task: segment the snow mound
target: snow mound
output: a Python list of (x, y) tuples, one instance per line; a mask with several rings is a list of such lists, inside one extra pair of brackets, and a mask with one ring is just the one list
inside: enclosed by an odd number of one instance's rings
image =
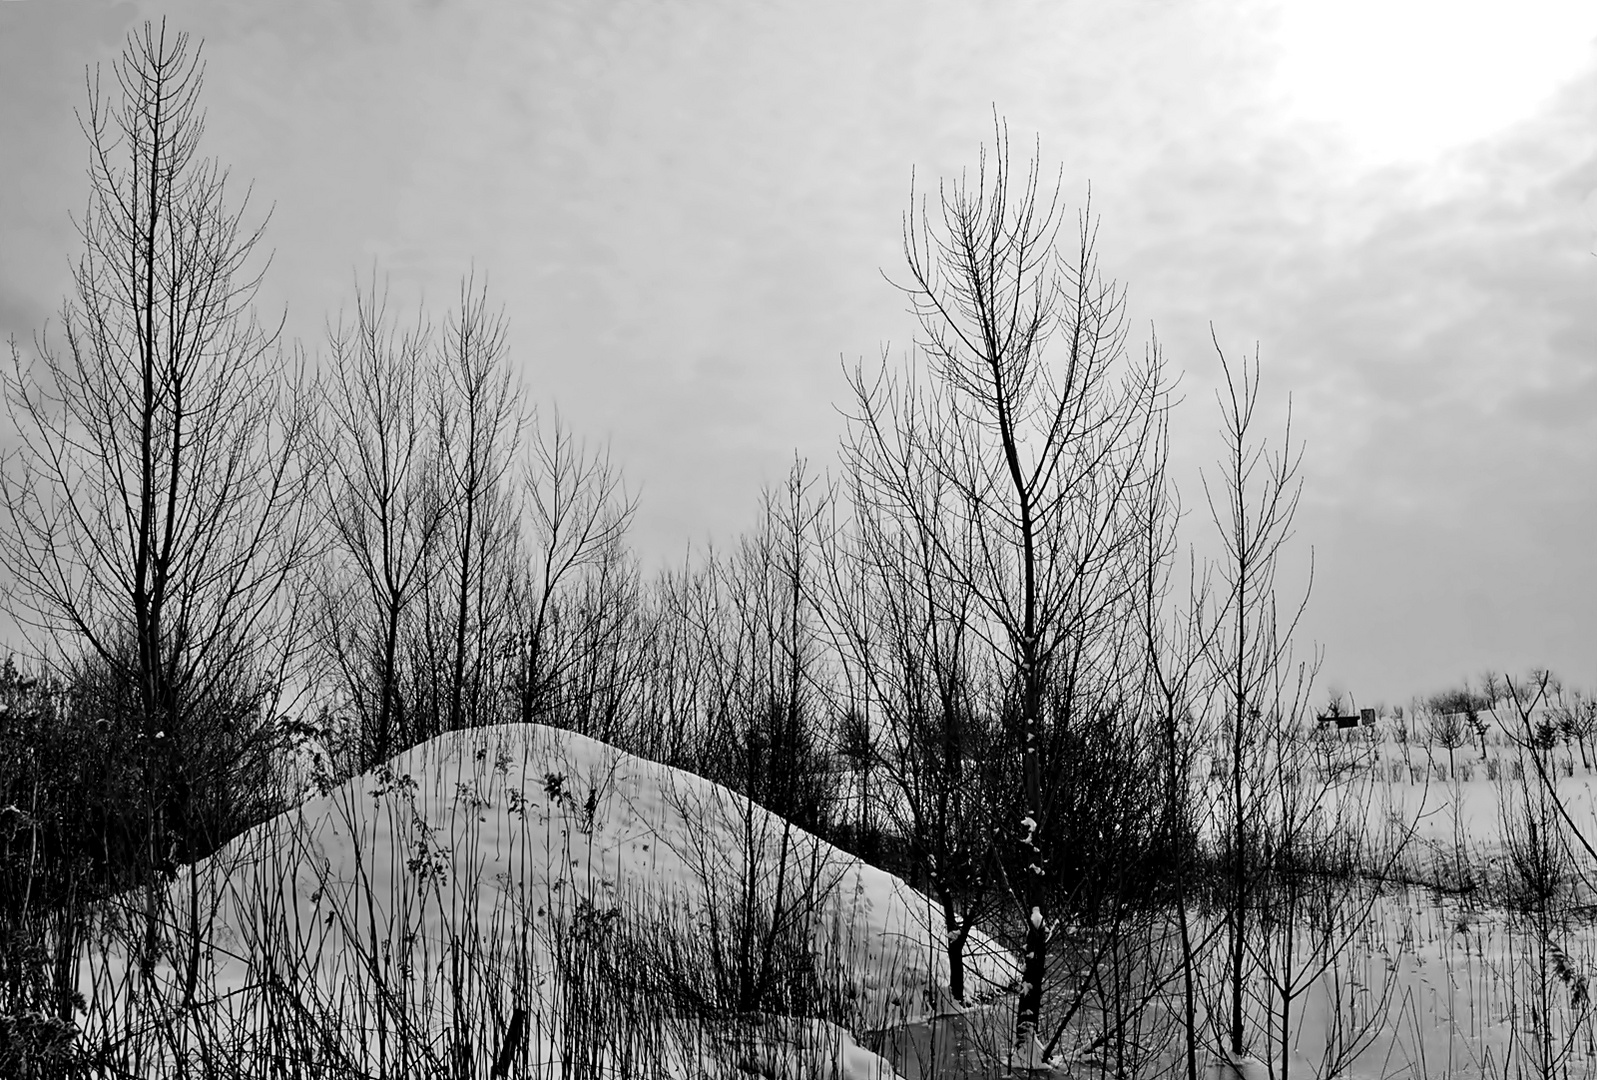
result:
[[(833, 1022), (859, 1033), (924, 1019), (948, 975), (940, 918), (929, 900), (883, 870), (862, 863), (718, 785), (576, 734), (537, 725), (503, 725), (446, 734), (305, 801), (180, 874), (168, 892), (169, 943), (154, 970), (185, 1015), (264, 1042), (310, 1017), (337, 1031), (351, 1068), (414, 1054), (413, 1067), (475, 1064), (484, 1075), (497, 1057), (523, 1055), (529, 1064), (585, 1056), (604, 1071), (633, 1072), (632, 1053), (653, 1046), (658, 1074), (704, 1075), (714, 1058), (732, 1069), (763, 1045), (758, 1072), (782, 1057), (769, 1049), (781, 1031), (828, 1045), (824, 1075), (886, 1077), (892, 1071)], [(719, 1054), (682, 1022), (680, 1002), (708, 998), (750, 1017), (734, 1051)], [(1010, 987), (1018, 974), (1013, 956), (974, 930), (967, 945), (967, 983), (978, 993)], [(607, 1013), (622, 984), (636, 1000), (626, 1016)], [(775, 1022), (783, 1011), (807, 1020)]]

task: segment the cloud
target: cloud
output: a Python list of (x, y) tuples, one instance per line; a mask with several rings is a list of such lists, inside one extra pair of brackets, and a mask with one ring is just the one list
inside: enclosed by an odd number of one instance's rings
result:
[[(1367, 612), (1446, 611), (1459, 622), (1453, 582), (1471, 572), (1543, 603), (1551, 624), (1594, 575), (1568, 535), (1597, 526), (1573, 491), (1589, 491), (1596, 406), (1597, 82), (1589, 71), (1526, 121), (1440, 157), (1373, 164), (1350, 153), (1342, 133), (1286, 111), (1276, 79), (1282, 7), (1267, 0), (1203, 0), (1183, 5), (742, 4), (451, 4), (436, 8), (176, 2), (170, 17), (207, 40), (208, 150), (254, 184), (257, 210), (276, 205), (266, 243), (277, 251), (261, 302), (290, 307), (290, 331), (313, 343), (373, 261), (394, 279), (395, 301), (445, 307), (473, 262), (509, 310), (512, 350), (538, 402), (558, 401), (577, 430), (614, 438), (618, 463), (645, 489), (638, 541), (660, 559), (709, 532), (724, 540), (753, 518), (760, 480), (779, 480), (796, 445), (820, 464), (835, 439), (840, 359), (899, 352), (911, 329), (903, 298), (880, 278), (900, 266), (899, 231), (912, 167), (924, 189), (974, 163), (997, 111), (1008, 118), (1018, 156), (1037, 138), (1073, 215), (1091, 181), (1104, 271), (1129, 283), (1134, 351), (1152, 323), (1187, 384), (1176, 449), (1185, 480), (1213, 454), (1211, 323), (1230, 355), (1259, 348), (1265, 367), (1265, 431), (1276, 432), (1292, 392), (1297, 434), (1308, 439), (1303, 542), (1315, 544), (1321, 585), (1313, 628), (1356, 693), (1376, 671), (1397, 683), (1405, 641), (1368, 625)], [(0, 323), (30, 335), (69, 285), (70, 221), (84, 194), (81, 135), (73, 124), (85, 64), (112, 54), (133, 9), (74, 2), (0, 6), (1, 191)], [(1458, 649), (1490, 646), (1445, 623), (1420, 649), (1420, 679)], [(1476, 585), (1507, 623), (1522, 627), (1525, 609)]]
[(1308, 372), (1304, 397), (1320, 413), (1309, 440), (1314, 472), (1310, 530), (1319, 539), (1323, 586), (1308, 628), (1333, 645), (1329, 663), (1351, 681), (1396, 688), (1434, 686), (1473, 670), (1547, 664), (1588, 680), (1593, 633), (1584, 614), (1597, 599), (1597, 570), (1587, 538), (1597, 531), (1589, 480), (1597, 463), (1597, 260), (1591, 259), (1575, 193), (1590, 182), (1597, 159), (1592, 132), (1575, 130), (1574, 118), (1589, 115), (1594, 82), (1589, 78), (1533, 123), (1473, 148), (1459, 166), (1466, 182), (1444, 198), (1391, 203), (1364, 240), (1338, 249), (1331, 270), (1303, 277), (1278, 326)]
[[(1520, 130), (1472, 149), (1465, 165), (1470, 179), (1462, 193), (1431, 204), (1391, 203), (1361, 242), (1343, 247), (1295, 285), (1282, 335), (1304, 356), (1311, 387), (1330, 389), (1341, 413), (1362, 418), (1367, 438), (1380, 429), (1388, 446), (1393, 431), (1422, 444), (1456, 446), (1461, 433), (1515, 432), (1515, 438), (1492, 440), (1510, 464), (1566, 472), (1589, 461), (1594, 373), (1592, 302), (1597, 292), (1597, 269), (1572, 212), (1573, 192), (1597, 172), (1597, 140), (1570, 124), (1597, 95), (1597, 78), (1588, 78), (1555, 112)], [(1334, 447), (1343, 490), (1359, 491), (1374, 470), (1355, 440)], [(1437, 491), (1436, 475), (1413, 472), (1399, 486), (1419, 493)], [(1472, 485), (1472, 472), (1459, 463), (1440, 474), (1456, 484)], [(1534, 459), (1514, 461), (1517, 447), (1534, 448)], [(1387, 454), (1384, 471), (1405, 466)], [(1372, 200), (1381, 194), (1373, 181), (1365, 187)], [(1537, 406), (1556, 396), (1561, 402), (1543, 410)]]

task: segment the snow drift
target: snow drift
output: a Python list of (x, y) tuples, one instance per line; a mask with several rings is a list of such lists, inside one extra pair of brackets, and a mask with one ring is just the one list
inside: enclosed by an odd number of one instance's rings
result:
[[(582, 1058), (588, 1067), (637, 1075), (701, 1075), (724, 1067), (780, 1075), (785, 1045), (811, 1055), (805, 1075), (891, 1075), (851, 1034), (925, 1020), (949, 974), (939, 917), (929, 901), (897, 878), (846, 855), (718, 785), (575, 734), (536, 725), (506, 725), (451, 733), (403, 753), (376, 770), (323, 791), (181, 872), (167, 893), (165, 940), (147, 969), (159, 1004), (118, 989), (133, 984), (131, 946), (102, 948), (85, 962), (81, 984), (116, 1018), (115, 1029), (89, 1035), (115, 1041), (159, 1031), (163, 1052), (202, 1064), (214, 1054), (293, 1057), (310, 1038), (327, 1069), (390, 1073), (432, 1068), (483, 1076), (496, 1064), (518, 1071)], [(996, 995), (1016, 979), (1014, 957), (974, 931), (967, 947), (967, 985)], [(744, 1017), (735, 1023), (704, 1024), (706, 1015)]]

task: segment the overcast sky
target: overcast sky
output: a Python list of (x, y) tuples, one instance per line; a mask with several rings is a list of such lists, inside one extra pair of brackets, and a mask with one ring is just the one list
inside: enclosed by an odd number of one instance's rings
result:
[(1292, 560), (1302, 570), (1313, 547), (1315, 587), (1299, 637), (1324, 649), (1322, 681), (1367, 703), (1404, 701), (1484, 670), (1549, 665), (1574, 684), (1597, 685), (1597, 47), (1597, 4), (1543, 0), (1175, 0), (1109, 3), (841, 2), (271, 2), (104, 3), (100, 0), (0, 0), (0, 332), (28, 343), (61, 303), (77, 248), (70, 216), (86, 205), (85, 145), (72, 111), (85, 103), (84, 68), (113, 59), (130, 27), (159, 16), (205, 40), (207, 144), (270, 219), (273, 262), (260, 301), (313, 350), (374, 260), (396, 304), (444, 311), (473, 264), (509, 317), (514, 358), (540, 408), (556, 404), (579, 432), (609, 443), (642, 501), (632, 541), (649, 566), (679, 558), (689, 543), (730, 539), (752, 521), (761, 484), (779, 480), (796, 450), (821, 468), (833, 463), (844, 362), (903, 354), (913, 328), (892, 285), (912, 170), (925, 182), (974, 164), (997, 108), (1020, 147), (1037, 138), (1074, 211), (1091, 185), (1103, 269), (1128, 285), (1136, 350), (1156, 331), (1186, 390), (1174, 433), (1192, 541), (1206, 523), (1198, 471), (1217, 456), (1213, 331), (1230, 355), (1260, 353), (1271, 424), (1279, 426), (1290, 393), (1307, 479)]

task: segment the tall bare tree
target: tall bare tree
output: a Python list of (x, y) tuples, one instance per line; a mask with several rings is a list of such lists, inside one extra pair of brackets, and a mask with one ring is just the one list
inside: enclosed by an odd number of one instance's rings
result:
[(510, 636), (511, 681), (520, 722), (551, 722), (584, 644), (574, 634), (575, 613), (567, 593), (587, 570), (604, 567), (617, 551), (637, 506), (626, 493), (619, 470), (613, 466), (606, 450), (590, 448), (575, 437), (556, 411), (547, 425), (535, 429), (521, 477), (528, 510), (523, 531), (526, 560), (512, 581), (512, 605), (521, 614)]
[[(88, 112), (79, 120), (90, 147), (88, 207), (77, 226), (84, 250), (73, 270), (73, 295), (60, 310), (66, 348), (41, 338), (36, 363), (25, 367), (14, 341), (5, 399), (21, 443), (0, 475), (0, 496), (11, 525), (0, 537), (0, 557), (11, 576), (11, 610), (42, 637), (34, 646), (109, 684), (99, 700), (118, 706), (107, 719), (135, 752), (142, 806), (121, 808), (136, 815), (137, 876), (145, 885), (140, 966), (148, 974), (160, 948), (161, 877), (213, 850), (260, 812), (281, 699), (298, 638), (298, 573), (308, 556), (309, 411), (300, 367), (281, 349), (279, 329), (258, 323), (252, 310), (265, 262), (255, 256), (265, 225), (247, 223), (247, 197), (231, 202), (226, 169), (199, 154), (204, 127), (201, 48), (161, 23), (132, 32), (113, 67), (115, 92), (103, 97), (97, 74), (90, 82)], [(198, 938), (191, 924), (184, 964), (186, 994), (193, 994), (199, 963)]]
[[(1043, 190), (1037, 158), (1020, 174), (1011, 169), (1007, 132), (999, 123), (994, 154), (983, 153), (977, 172), (939, 186), (935, 213), (914, 198), (903, 228), (908, 277), (904, 287), (922, 329), (916, 351), (930, 377), (923, 391), (914, 379), (853, 373), (852, 454), (883, 509), (928, 535), (938, 555), (939, 571), (971, 591), (1010, 676), (1019, 791), (1006, 825), (1008, 878), (1024, 926), (1023, 966), (1016, 1043), (1029, 1049), (1038, 1030), (1057, 891), (1051, 817), (1060, 793), (1051, 755), (1064, 744), (1048, 737), (1106, 707), (1097, 690), (1125, 658), (1125, 605), (1136, 596), (1137, 509), (1150, 478), (1148, 454), (1159, 429), (1163, 377), (1156, 351), (1137, 361), (1125, 349), (1124, 292), (1096, 270), (1094, 219), (1085, 207), (1072, 245), (1059, 245), (1059, 189)], [(948, 512), (935, 515), (922, 497), (926, 472), (939, 475), (954, 498)]]
[(443, 426), (443, 454), (438, 477), (447, 514), (439, 548), (448, 565), (440, 583), (448, 589), (447, 634), (441, 636), (448, 642), (447, 707), (441, 721), (450, 730), (480, 722), (486, 709), (495, 649), (507, 631), (509, 591), (517, 534), (517, 512), (510, 475), (527, 418), (522, 408), (520, 391), (509, 368), (506, 329), (502, 314), (489, 311), (486, 294), (470, 277), (462, 283), (459, 307), (447, 321), (440, 346), (439, 413)]
[(298, 574), (311, 550), (305, 497), (310, 468), (310, 414), (300, 366), (280, 345), (279, 328), (258, 323), (252, 309), (266, 261), (256, 255), (265, 225), (248, 222), (248, 197), (233, 200), (227, 170), (199, 153), (206, 120), (200, 104), (204, 73), (200, 47), (162, 23), (133, 31), (113, 67), (115, 91), (103, 96), (98, 74), (90, 83), (88, 112), (79, 119), (89, 144), (90, 203), (77, 225), (84, 250), (73, 270), (74, 293), (60, 311), (66, 347), (41, 338), (35, 364), (25, 366), (14, 342), (5, 398), (21, 442), (0, 479), (9, 528), (0, 539), (0, 558), (10, 573), (12, 609), (62, 658), (87, 657), (134, 693), (145, 790), (152, 803), (146, 845), (152, 867), (194, 857), (222, 838), (200, 836), (188, 815), (198, 778), (190, 767), (204, 728), (203, 702), (241, 694), (251, 730), (269, 729), (296, 640)]
[(329, 559), (322, 581), (322, 642), (333, 674), (354, 713), (356, 726), (352, 768), (363, 769), (404, 748), (412, 737), (405, 700), (401, 642), (448, 512), (437, 474), (442, 458), (442, 429), (427, 392), (432, 356), (428, 332), (420, 320), (412, 330), (396, 332), (374, 281), (357, 298), (353, 326), (342, 322), (330, 331), (331, 365), (322, 436), (327, 463), (325, 496)]
[(1164, 806), (1163, 834), (1169, 859), (1170, 900), (1179, 939), (1183, 1057), (1187, 1077), (1198, 1080), (1198, 993), (1207, 937), (1194, 927), (1191, 909), (1199, 820), (1193, 772), (1197, 749), (1207, 734), (1202, 724), (1214, 683), (1204, 665), (1214, 631), (1202, 616), (1210, 603), (1210, 580), (1192, 555), (1185, 602), (1171, 604), (1172, 551), (1181, 514), (1179, 496), (1165, 466), (1170, 451), (1167, 426), (1157, 443), (1161, 482), (1148, 485), (1145, 494), (1142, 559), (1140, 622), (1147, 650), (1147, 703), (1158, 732)]
[(1220, 413), (1223, 451), (1212, 486), (1207, 475), (1204, 481), (1209, 510), (1222, 544), (1215, 604), (1204, 638), (1217, 682), (1225, 688), (1224, 734), (1228, 753), (1228, 791), (1222, 809), (1229, 877), (1226, 899), (1227, 1001), (1224, 1011), (1225, 1050), (1239, 1058), (1247, 1049), (1248, 916), (1257, 861), (1267, 838), (1267, 795), (1291, 782), (1282, 774), (1278, 749), (1298, 734), (1292, 730), (1306, 692), (1300, 680), (1292, 686), (1292, 636), (1308, 598), (1307, 588), (1299, 603), (1282, 614), (1277, 608), (1276, 583), (1283, 548), (1289, 539), (1302, 485), (1298, 474), (1303, 448), (1292, 443), (1290, 413), (1279, 447), (1258, 439), (1259, 367), (1257, 357), (1234, 368), (1216, 343), (1225, 383), (1216, 393)]

